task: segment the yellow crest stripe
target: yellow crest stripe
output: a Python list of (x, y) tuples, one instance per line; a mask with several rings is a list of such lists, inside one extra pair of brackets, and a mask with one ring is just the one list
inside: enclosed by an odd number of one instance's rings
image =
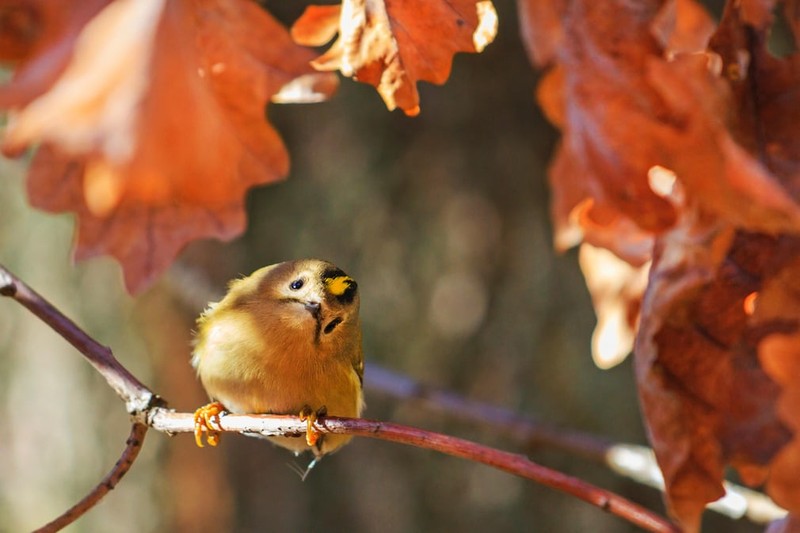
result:
[(341, 296), (350, 286), (353, 281), (349, 276), (340, 276), (332, 278), (326, 278), (324, 281), (326, 285), (329, 292), (335, 296)]

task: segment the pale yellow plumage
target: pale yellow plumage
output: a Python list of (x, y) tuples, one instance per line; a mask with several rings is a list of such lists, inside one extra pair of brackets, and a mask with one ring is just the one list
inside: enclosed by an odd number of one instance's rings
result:
[[(362, 387), (363, 361), (359, 315), (359, 297), (356, 283), (337, 267), (325, 261), (309, 259), (282, 263), (262, 268), (246, 278), (232, 282), (227, 295), (219, 302), (210, 306), (198, 321), (198, 332), (192, 363), (211, 399), (221, 403), (227, 411), (235, 413), (293, 414), (314, 413), (324, 408), (330, 416), (358, 417), (363, 407)], [(304, 438), (275, 437), (270, 440), (297, 453), (311, 449), (317, 457), (334, 451), (350, 440), (349, 436), (328, 434), (323, 436), (311, 447)], [(308, 442), (314, 442), (309, 433)]]

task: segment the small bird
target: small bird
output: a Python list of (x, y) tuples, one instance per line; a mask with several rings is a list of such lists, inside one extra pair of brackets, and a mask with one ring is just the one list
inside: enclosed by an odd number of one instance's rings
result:
[(309, 468), (321, 457), (338, 449), (351, 439), (348, 435), (320, 434), (312, 427), (318, 416), (358, 417), (363, 409), (362, 387), (364, 367), (359, 316), (359, 297), (357, 283), (340, 269), (329, 262), (312, 259), (285, 262), (261, 268), (249, 276), (230, 283), (228, 293), (221, 301), (211, 304), (197, 321), (198, 329), (192, 361), (202, 384), (213, 402), (195, 411), (195, 435), (198, 446), (202, 447), (203, 432), (207, 432), (207, 442), (215, 447), (220, 435), (212, 426), (222, 412), (245, 414), (295, 414), (307, 421), (306, 437), (267, 437), (273, 442), (298, 454), (310, 449), (316, 457)]

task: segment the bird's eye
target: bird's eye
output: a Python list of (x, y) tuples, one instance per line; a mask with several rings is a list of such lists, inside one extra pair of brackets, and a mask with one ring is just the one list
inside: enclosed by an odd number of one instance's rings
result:
[(304, 279), (296, 279), (290, 283), (290, 289), (295, 291), (298, 290), (303, 287), (304, 283)]
[(336, 317), (325, 326), (324, 331), (325, 334), (329, 334), (343, 321), (341, 317)]

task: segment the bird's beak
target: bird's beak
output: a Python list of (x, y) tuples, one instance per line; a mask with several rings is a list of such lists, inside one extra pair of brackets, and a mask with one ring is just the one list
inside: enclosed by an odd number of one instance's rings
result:
[(314, 301), (309, 301), (304, 304), (305, 309), (309, 311), (315, 318), (319, 319), (320, 316), (321, 306), (320, 302)]

